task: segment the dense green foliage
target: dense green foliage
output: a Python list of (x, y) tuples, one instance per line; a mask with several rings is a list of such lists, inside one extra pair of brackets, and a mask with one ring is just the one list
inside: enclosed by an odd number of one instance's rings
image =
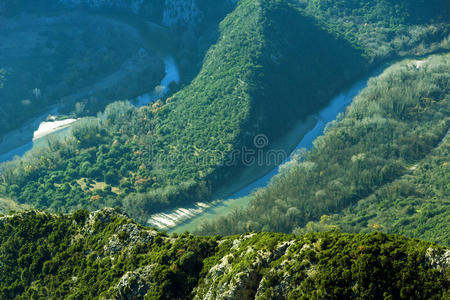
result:
[[(109, 103), (121, 99), (131, 99), (152, 90), (162, 78), (164, 71), (161, 58), (154, 56), (155, 52), (161, 55), (169, 54), (176, 57), (178, 66), (183, 74), (183, 82), (188, 83), (198, 72), (200, 64), (207, 49), (217, 38), (217, 25), (233, 7), (231, 0), (211, 5), (206, 1), (198, 1), (200, 23), (168, 29), (161, 26), (165, 0), (145, 1), (139, 4), (140, 8), (139, 12), (132, 12), (133, 1), (102, 2), (98, 5), (87, 5), (74, 2), (68, 4), (63, 1), (43, 0), (12, 0), (0, 2), (0, 18), (4, 18), (6, 30), (0, 31), (5, 41), (0, 47), (0, 68), (6, 69), (10, 79), (4, 90), (0, 92), (0, 98), (5, 105), (0, 110), (0, 136), (17, 127), (36, 115), (48, 111), (48, 107), (53, 104), (59, 104), (59, 112), (78, 117), (94, 115)], [(109, 84), (114, 72), (120, 72), (123, 80), (114, 84)], [(20, 49), (13, 49), (17, 40), (11, 37), (20, 37)], [(141, 49), (148, 50), (145, 57)], [(35, 88), (39, 95), (34, 94)], [(142, 57), (136, 58), (136, 53)], [(36, 45), (30, 45), (36, 41)]]
[(296, 0), (294, 1), (308, 15), (314, 16), (325, 29), (347, 40), (354, 45), (364, 50), (372, 60), (383, 60), (400, 55), (411, 54), (421, 55), (430, 49), (435, 49), (442, 47), (449, 49), (450, 45), (448, 39), (450, 32), (448, 21), (450, 17), (450, 7), (445, 0), (418, 0), (414, 1), (392, 0), (373, 1), (359, 0), (338, 1), (332, 0)]
[[(394, 180), (410, 171), (416, 163), (420, 163), (446, 136), (450, 125), (450, 76), (448, 72), (450, 65), (450, 55), (429, 57), (425, 62), (408, 61), (394, 65), (377, 78), (371, 79), (367, 87), (355, 99), (345, 114), (328, 126), (324, 135), (316, 140), (310, 152), (301, 154), (281, 168), (280, 173), (267, 188), (255, 192), (248, 209), (235, 212), (213, 224), (204, 224), (203, 233), (218, 232), (226, 234), (251, 230), (258, 230), (290, 232), (299, 226), (303, 227), (310, 221), (319, 220), (322, 216), (339, 211), (367, 197), (364, 205), (370, 205), (360, 212), (360, 206), (351, 209), (358, 217), (352, 221), (361, 225), (378, 214), (383, 215), (385, 211), (377, 211), (382, 207), (389, 208), (395, 198), (409, 214), (414, 212), (414, 203), (428, 207), (418, 215), (423, 216), (414, 221), (409, 230), (396, 226), (393, 232), (407, 232), (440, 242), (448, 242), (448, 183), (448, 167), (443, 163), (448, 162), (447, 142), (442, 143), (437, 153), (439, 160), (430, 159), (430, 163), (423, 162), (429, 178), (421, 179), (425, 174), (418, 174), (416, 179), (408, 178), (390, 185)], [(436, 228), (424, 221), (433, 216), (445, 222)], [(441, 235), (436, 233), (441, 230), (446, 239), (440, 240)], [(402, 220), (406, 226), (410, 221)], [(352, 225), (345, 224), (344, 229)]]
[(359, 201), (356, 205), (352, 206), (338, 214), (324, 217), (320, 222), (310, 222), (303, 231), (329, 230), (337, 227), (346, 232), (368, 232), (378, 230), (390, 233), (398, 233), (412, 237), (424, 239), (445, 245), (450, 245), (449, 229), (450, 212), (449, 208), (450, 202), (450, 167), (449, 163), (450, 151), (450, 139), (447, 133), (442, 143), (423, 160), (411, 168), (408, 173), (397, 180), (378, 189), (368, 197)]
[(85, 299), (107, 298), (160, 299), (185, 299), (194, 297), (201, 298), (209, 291), (211, 296), (218, 299), (227, 295), (252, 295), (264, 299), (276, 297), (296, 299), (327, 298), (386, 299), (407, 299), (411, 298), (438, 299), (448, 294), (449, 284), (445, 267), (439, 260), (445, 250), (429, 243), (397, 236), (388, 236), (381, 233), (352, 235), (338, 233), (312, 234), (296, 237), (291, 235), (260, 233), (262, 234), (227, 237), (195, 237), (188, 234), (168, 236), (138, 225), (113, 210), (109, 209), (89, 214), (82, 210), (70, 215), (55, 215), (34, 211), (0, 217), (0, 297), (4, 299), (57, 298)]
[[(401, 236), (387, 236), (380, 233), (351, 235), (338, 233), (308, 234), (294, 238), (288, 235), (269, 233), (243, 235), (232, 241), (228, 238), (220, 244), (216, 255), (207, 259), (203, 271), (206, 276), (201, 278), (196, 294), (201, 299), (207, 293), (214, 298), (225, 299), (229, 296), (233, 299), (273, 299), (403, 299), (412, 298), (427, 299), (444, 297), (448, 290), (446, 281), (436, 281), (437, 286), (425, 279), (430, 275), (429, 271), (423, 269), (423, 254), (427, 252), (427, 243), (412, 242)], [(228, 289), (232, 289), (233, 285), (238, 287), (231, 296)], [(239, 290), (239, 285), (245, 286), (244, 290)], [(419, 290), (416, 285), (425, 287)]]
[[(369, 83), (344, 114), (327, 126), (324, 136), (317, 139), (311, 152), (301, 151), (283, 167), (268, 187), (254, 192), (249, 207), (202, 226), (201, 234), (273, 231), (290, 233), (257, 233), (220, 237), (167, 234), (142, 226), (118, 211), (125, 211), (144, 224), (148, 215), (165, 208), (210, 198), (213, 192), (244, 167), (233, 151), (252, 146), (254, 136), (263, 132), (273, 141), (297, 120), (314, 113), (341, 89), (384, 60), (449, 48), (449, 9), (443, 1), (281, 0), (241, 0), (235, 10), (220, 23), (217, 43), (208, 50), (198, 75), (180, 91), (145, 107), (136, 108), (127, 101), (111, 103), (96, 117), (84, 118), (71, 127), (69, 136), (63, 140), (48, 138), (48, 147), (36, 149), (0, 167), (0, 210), (34, 207), (74, 213), (66, 215), (32, 210), (0, 217), (0, 299), (54, 298), (89, 299), (97, 298), (154, 299), (444, 299), (449, 297), (449, 250), (433, 243), (449, 246), (449, 201), (450, 55), (432, 56), (423, 61), (406, 61), (394, 65)], [(71, 89), (78, 89), (112, 71), (114, 64), (127, 58), (129, 48), (108, 44), (103, 52), (90, 52), (90, 47), (97, 47), (96, 33), (80, 28), (78, 44), (65, 34), (44, 33), (47, 43), (35, 49), (42, 57), (31, 61), (32, 70), (44, 70), (38, 79), (9, 67), (0, 70), (0, 97), (7, 100), (0, 111), (0, 127), (15, 119), (14, 103), (23, 98), (22, 106), (31, 108), (22, 115), (26, 119)], [(91, 115), (115, 96), (129, 93), (146, 81), (156, 81), (157, 63), (149, 74), (130, 86), (106, 94), (102, 100), (90, 99), (76, 105), (76, 115)], [(212, 8), (210, 1), (198, 0), (204, 24), (215, 23), (231, 6), (231, 1)], [(213, 27), (192, 48), (182, 65), (187, 68), (200, 55), (216, 33)], [(163, 0), (144, 3), (140, 16), (160, 23)], [(16, 15), (27, 0), (0, 2), (0, 14)], [(49, 56), (49, 52), (62, 53), (65, 46), (75, 49), (73, 57)], [(38, 0), (34, 8), (46, 10), (49, 0)], [(89, 212), (78, 208), (96, 209), (108, 206), (120, 207)], [(388, 233), (398, 233), (432, 242), (426, 242)], [(0, 68), (11, 62), (0, 59)], [(176, 33), (188, 40), (189, 33)]]
[(211, 254), (215, 247), (214, 239), (201, 238), (185, 235), (175, 240), (170, 240), (160, 233), (137, 226), (128, 219), (110, 210), (105, 210), (90, 216), (86, 211), (78, 211), (70, 216), (57, 216), (39, 212), (29, 212), (18, 215), (4, 217), (0, 222), (1, 258), (1, 278), (0, 294), (2, 298), (11, 299), (21, 295), (23, 299), (36, 297), (55, 298), (65, 298), (70, 296), (79, 299), (93, 298), (101, 294), (116, 293), (113, 288), (127, 271), (132, 271), (144, 265), (154, 265), (151, 298), (166, 299), (185, 298), (196, 283), (202, 264), (202, 259)]

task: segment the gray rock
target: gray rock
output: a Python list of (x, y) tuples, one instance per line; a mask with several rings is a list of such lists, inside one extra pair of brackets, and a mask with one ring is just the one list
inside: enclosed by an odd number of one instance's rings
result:
[(447, 250), (443, 253), (438, 253), (440, 252), (436, 249), (430, 247), (430, 248), (427, 249), (425, 256), (425, 260), (427, 264), (433, 268), (438, 270), (440, 272), (445, 274), (450, 267), (450, 250)]
[(153, 276), (155, 265), (149, 265), (138, 269), (132, 272), (128, 272), (122, 276), (117, 286), (117, 299), (143, 299), (153, 285)]
[[(253, 236), (254, 235), (244, 235), (239, 238), (232, 241), (231, 253), (221, 259), (219, 263), (212, 267), (208, 274), (202, 287), (195, 291), (195, 299), (221, 299), (225, 300), (238, 299), (253, 299), (257, 295), (261, 296), (269, 285), (269, 281), (263, 283), (261, 269), (269, 267), (272, 262), (277, 260), (287, 253), (291, 245), (293, 245), (294, 241), (290, 241), (279, 244), (274, 250), (262, 250), (256, 251), (250, 246), (246, 249), (241, 249), (241, 242)], [(235, 269), (241, 260), (247, 260), (250, 256), (252, 262), (245, 270), (241, 267), (237, 270)], [(287, 287), (280, 285), (280, 289), (284, 290)], [(284, 293), (281, 290), (279, 294)], [(289, 279), (286, 284), (290, 283)]]
[(157, 232), (153, 230), (149, 230), (138, 227), (137, 225), (132, 223), (128, 223), (121, 226), (117, 228), (115, 234), (111, 236), (108, 242), (104, 247), (104, 251), (108, 254), (111, 255), (115, 254), (123, 250), (130, 250), (134, 248), (138, 243), (142, 243), (147, 244), (152, 243), (155, 236), (156, 236)]

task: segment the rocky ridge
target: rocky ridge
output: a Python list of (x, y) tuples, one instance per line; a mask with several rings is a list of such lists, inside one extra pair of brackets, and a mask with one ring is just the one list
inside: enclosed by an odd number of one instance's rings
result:
[[(71, 215), (50, 214), (42, 211), (29, 211), (0, 217), (0, 297), (44, 297), (49, 293), (63, 297), (78, 296), (106, 299), (160, 299), (164, 298), (229, 299), (338, 298), (363, 298), (374, 299), (388, 294), (394, 298), (416, 296), (423, 298), (443, 297), (449, 293), (450, 250), (430, 243), (399, 236), (380, 233), (364, 234), (347, 234), (334, 232), (310, 234), (299, 236), (271, 233), (249, 233), (237, 236), (221, 237), (198, 237), (188, 234), (168, 236), (156, 230), (141, 226), (116, 210), (109, 208), (92, 212), (78, 211)], [(38, 259), (31, 269), (24, 263), (28, 256)]]

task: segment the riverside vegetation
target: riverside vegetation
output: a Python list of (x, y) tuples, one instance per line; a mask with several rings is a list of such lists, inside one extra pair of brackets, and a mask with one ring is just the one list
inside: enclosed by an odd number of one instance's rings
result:
[(202, 233), (217, 233), (228, 234), (253, 230), (297, 232), (338, 229), (355, 232), (381, 230), (419, 237), (449, 246), (449, 188), (449, 142), (448, 138), (450, 109), (450, 54), (430, 57), (424, 61), (410, 61), (402, 62), (391, 67), (378, 77), (370, 80), (367, 87), (355, 99), (345, 114), (328, 126), (324, 135), (315, 141), (313, 149), (306, 153), (300, 153), (292, 160), (280, 168), (280, 172), (267, 188), (255, 192), (248, 209), (236, 211), (229, 216), (214, 222), (203, 224)]
[(69, 215), (57, 215), (39, 211), (32, 211), (0, 217), (0, 297), (7, 299), (51, 298), (92, 299), (252, 299), (310, 299), (314, 298), (347, 299), (443, 299), (449, 296), (448, 270), (450, 250), (430, 243), (399, 236), (380, 233), (363, 234), (319, 233), (295, 236), (291, 234), (262, 233), (225, 237), (200, 237), (187, 234), (168, 236), (153, 229), (142, 227), (113, 209), (106, 209), (90, 213), (82, 210)]
[[(271, 140), (286, 130), (295, 120), (311, 114), (323, 106), (336, 93), (359, 76), (382, 61), (401, 55), (421, 54), (448, 47), (448, 26), (445, 22), (448, 11), (444, 9), (433, 11), (434, 4), (411, 5), (406, 1), (395, 1), (399, 5), (391, 5), (393, 1), (374, 3), (370, 1), (353, 2), (351, 12), (347, 9), (351, 4), (332, 6), (341, 13), (332, 19), (331, 1), (319, 1), (315, 6), (304, 1), (259, 1), (243, 0), (220, 24), (220, 37), (207, 53), (199, 74), (189, 85), (170, 97), (147, 107), (136, 109), (126, 102), (111, 104), (99, 117), (84, 119), (73, 127), (71, 136), (64, 142), (49, 140), (49, 148), (30, 152), (22, 158), (2, 166), (1, 196), (38, 207), (67, 212), (80, 207), (93, 208), (117, 205), (141, 221), (145, 221), (146, 216), (167, 207), (200, 200), (209, 200), (213, 191), (243, 167), (238, 163), (225, 167), (221, 162), (228, 159), (234, 150), (244, 146), (251, 147), (254, 135), (264, 132)], [(426, 7), (427, 14), (418, 15)], [(397, 173), (385, 175), (392, 179)], [(389, 50), (380, 53), (381, 47)]]

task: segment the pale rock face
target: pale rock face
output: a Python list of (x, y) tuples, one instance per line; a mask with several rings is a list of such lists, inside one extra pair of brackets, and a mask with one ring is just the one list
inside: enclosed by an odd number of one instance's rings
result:
[[(198, 8), (195, 0), (165, 0), (163, 15), (163, 23), (165, 26), (172, 27), (178, 25), (194, 24), (200, 20), (200, 11)], [(121, 7), (130, 10), (134, 13), (139, 13), (144, 0), (59, 0), (60, 3), (72, 5), (86, 5), (93, 8), (106, 7)]]
[(84, 226), (83, 231), (90, 233), (94, 232), (94, 227), (97, 222), (102, 223), (109, 223), (114, 217), (118, 215), (118, 213), (112, 208), (106, 208), (104, 209), (98, 210), (90, 213)]
[(134, 271), (124, 274), (117, 285), (118, 299), (143, 299), (146, 294), (151, 287), (154, 281), (153, 276), (155, 265), (148, 265)]
[[(129, 224), (124, 224), (118, 227), (103, 248), (105, 256), (110, 256), (118, 253), (122, 251), (129, 252), (139, 243), (148, 244), (152, 243), (158, 232), (156, 230), (143, 228), (133, 223), (127, 223)], [(83, 238), (93, 233), (97, 225), (113, 222), (114, 219), (121, 216), (114, 208), (105, 208), (90, 213), (85, 222), (82, 229), (74, 238), (72, 242)]]
[(442, 273), (445, 273), (450, 267), (450, 250), (447, 250), (443, 253), (439, 253), (439, 251), (431, 247), (427, 249), (425, 256), (426, 263), (430, 265), (433, 268), (437, 270)]
[[(255, 234), (248, 234), (234, 240), (230, 249), (231, 253), (225, 256), (214, 266), (210, 270), (205, 279), (203, 290), (194, 291), (194, 299), (220, 299), (224, 300), (239, 299), (253, 299), (257, 295), (262, 294), (269, 284), (266, 281), (262, 282), (263, 278), (260, 272), (261, 268), (266, 268), (273, 262), (284, 256), (289, 251), (289, 247), (293, 245), (294, 241), (283, 242), (271, 251), (267, 250), (259, 250), (257, 251), (250, 246), (244, 251), (240, 252), (241, 244), (244, 241), (252, 237)], [(239, 270), (233, 275), (233, 269), (241, 260), (245, 260), (251, 256), (253, 262), (247, 268)], [(230, 278), (225, 281), (224, 278)], [(240, 256), (236, 255), (241, 252)]]
[(113, 255), (123, 250), (131, 250), (135, 247), (138, 242), (148, 244), (152, 242), (157, 233), (156, 231), (139, 228), (136, 224), (130, 223), (129, 224), (125, 224), (119, 227), (109, 240), (107, 245), (104, 246), (104, 251), (109, 255)]
[[(197, 4), (196, 0), (165, 0), (164, 10), (163, 15), (163, 24), (166, 26), (171, 27), (179, 25), (188, 25), (196, 24), (200, 22), (202, 18), (202, 13)], [(228, 1), (234, 5), (239, 1), (237, 0), (213, 0), (216, 1)]]

